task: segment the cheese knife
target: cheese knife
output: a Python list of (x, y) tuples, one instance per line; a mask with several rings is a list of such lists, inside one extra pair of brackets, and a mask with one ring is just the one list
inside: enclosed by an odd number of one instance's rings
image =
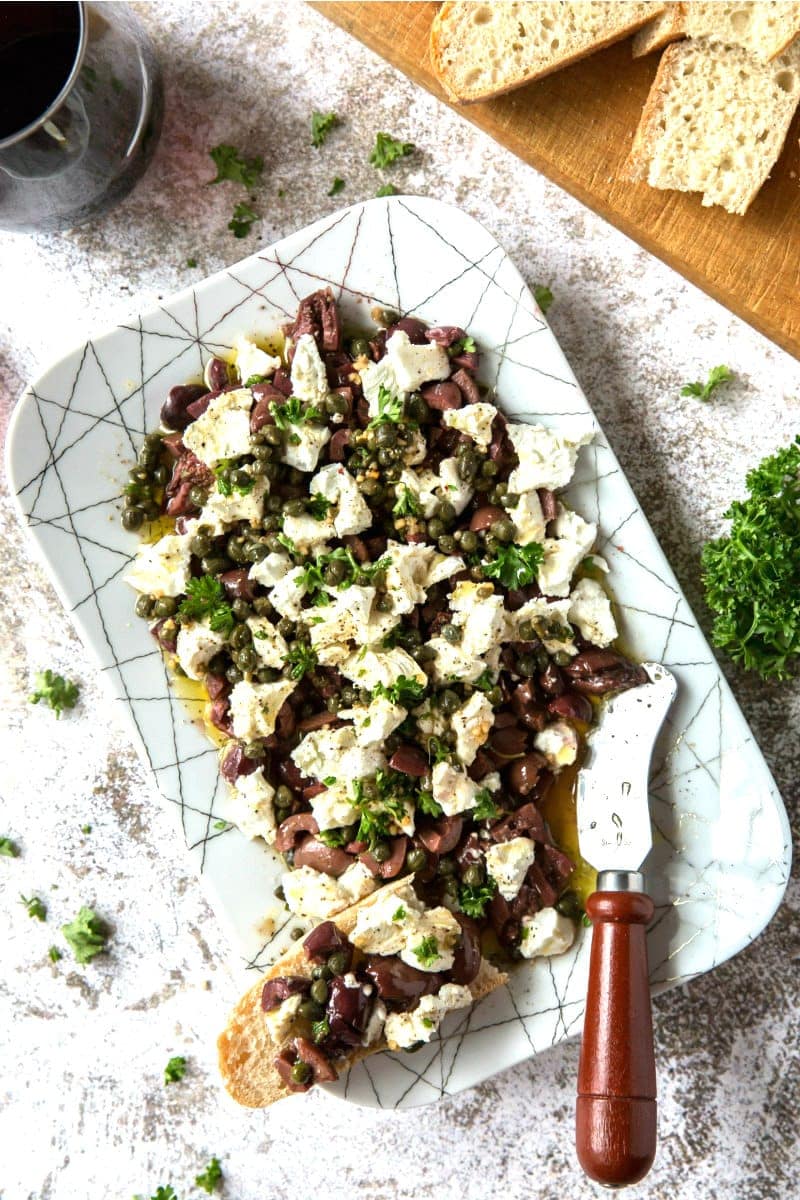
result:
[(647, 779), (654, 742), (678, 689), (674, 677), (660, 664), (644, 663), (649, 682), (609, 698), (599, 723), (587, 739), (587, 757), (577, 781), (577, 818), (580, 855), (598, 871), (597, 890), (587, 899), (586, 910), (593, 926), (586, 1005), (579, 1067), (576, 1112), (576, 1151), (583, 1170), (596, 1182), (612, 1187), (626, 1186), (643, 1178), (654, 1161), (657, 1136), (656, 1085), (646, 939), (646, 929), (655, 911), (640, 869), (652, 846)]

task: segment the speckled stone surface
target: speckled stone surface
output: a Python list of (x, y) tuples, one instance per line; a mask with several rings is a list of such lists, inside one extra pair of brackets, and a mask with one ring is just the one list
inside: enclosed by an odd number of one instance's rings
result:
[[(148, 1196), (170, 1181), (181, 1199), (200, 1195), (193, 1178), (213, 1153), (222, 1160), (229, 1200), (309, 1197), (558, 1200), (596, 1195), (577, 1170), (572, 1151), (572, 1110), (578, 1045), (571, 1042), (438, 1106), (398, 1115), (363, 1111), (316, 1094), (264, 1114), (236, 1110), (220, 1092), (214, 1068), (214, 1036), (245, 981), (226, 964), (226, 946), (172, 829), (124, 737), (108, 717), (100, 682), (28, 548), (5, 492), (3, 503), (1, 830), (20, 844), (19, 859), (0, 858), (4, 945), (0, 984), (0, 1195), (7, 1200)], [(60, 236), (0, 235), (0, 395), (4, 424), (23, 382), (70, 345), (349, 201), (369, 197), (383, 181), (462, 205), (498, 236), (530, 282), (549, 283), (556, 295), (550, 321), (704, 626), (697, 567), (702, 542), (722, 528), (722, 509), (742, 488), (745, 469), (796, 434), (800, 409), (800, 365), (330, 25), (299, 4), (171, 2), (138, 5), (166, 67), (167, 119), (156, 160), (135, 193), (97, 225)], [(655, 1170), (630, 1196), (652, 1200), (782, 1200), (800, 1193), (798, 1141), (798, 888), (795, 880), (770, 928), (744, 954), (654, 1005), (661, 1092), (661, 1146)], [(722, 663), (776, 776), (796, 827), (800, 685), (762, 685)], [(210, 189), (209, 147), (223, 140), (264, 157), (266, 168), (255, 206), (262, 215), (250, 238), (237, 242), (225, 228), (238, 195), (229, 184)], [(94, 905), (114, 927), (110, 954), (86, 968), (48, 961), (47, 950), (82, 903)], [(82, 683), (81, 705), (62, 721), (26, 702), (34, 671), (50, 665)], [(417, 154), (384, 176), (367, 164), (369, 149), (379, 128), (417, 144)], [(738, 377), (710, 405), (679, 397), (680, 385), (725, 361)], [(308, 119), (314, 109), (336, 109), (343, 121), (321, 151), (309, 146)], [(163, 1065), (175, 1053), (189, 1060), (184, 1082), (163, 1087)], [(28, 920), (19, 893), (47, 901), (48, 924)], [(347, 180), (340, 198), (326, 196), (335, 174)]]

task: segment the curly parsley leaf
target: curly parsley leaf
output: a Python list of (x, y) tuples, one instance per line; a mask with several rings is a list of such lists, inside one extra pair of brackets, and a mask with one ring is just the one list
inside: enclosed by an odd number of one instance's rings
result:
[(347, 832), (343, 829), (332, 829), (321, 831), (315, 836), (326, 845), (333, 848), (338, 848), (347, 844), (349, 839)]
[(48, 951), (48, 956), (51, 961), (55, 963), (63, 958), (63, 955), (60, 949), (53, 944)]
[(485, 883), (474, 886), (463, 884), (459, 885), (459, 907), (465, 915), (478, 919), (484, 917), (486, 906), (491, 900), (497, 889), (497, 884), (490, 876)]
[(72, 950), (78, 964), (86, 964), (95, 956), (106, 951), (106, 945), (109, 935), (106, 925), (94, 911), (86, 906), (82, 906), (74, 920), (62, 926), (61, 930)]
[(258, 219), (258, 215), (248, 203), (244, 202), (240, 202), (235, 205), (232, 218), (227, 227), (231, 230), (236, 238), (244, 238), (250, 231), (253, 223)]
[(498, 547), (495, 558), (483, 564), (484, 573), (487, 578), (496, 579), (504, 586), (510, 589), (520, 589), (535, 581), (538, 567), (543, 557), (543, 546), (539, 543), (533, 542), (526, 546), (519, 546), (512, 544)]
[(64, 709), (71, 709), (76, 705), (79, 695), (79, 686), (48, 669), (35, 675), (34, 683), (35, 689), (28, 699), (30, 703), (37, 704), (42, 700), (51, 707), (59, 720)]
[(535, 300), (543, 315), (546, 315), (554, 300), (553, 294), (550, 288), (545, 285), (539, 284), (533, 285), (533, 292)]
[(711, 369), (705, 384), (700, 381), (687, 384), (681, 389), (680, 395), (696, 397), (705, 402), (709, 401), (714, 390), (722, 384), (730, 381), (735, 377), (727, 366), (721, 365)]
[(381, 186), (375, 194), (376, 198), (391, 196), (398, 194), (398, 190), (393, 183), (388, 183)]
[(436, 736), (429, 736), (427, 743), (427, 749), (429, 761), (434, 764), (449, 761), (451, 752), (446, 743)]
[(411, 489), (406, 484), (398, 484), (396, 491), (396, 500), (392, 508), (393, 515), (398, 516), (415, 516), (420, 515), (422, 511), (421, 506), (417, 497)]
[(316, 148), (320, 148), (333, 128), (339, 123), (339, 117), (335, 112), (323, 113), (316, 110), (312, 112), (311, 121), (311, 135), (312, 145)]
[(746, 669), (757, 671), (763, 678), (785, 679), (794, 673), (800, 648), (800, 435), (794, 443), (766, 459), (746, 476), (747, 499), (733, 502), (723, 516), (732, 522), (729, 534), (707, 543), (702, 553), (702, 577), (708, 606), (715, 614), (711, 641)]
[(443, 810), (440, 804), (434, 798), (432, 793), (423, 790), (419, 792), (416, 801), (416, 806), (419, 812), (432, 817), (439, 817), (443, 815)]
[(405, 907), (401, 904), (395, 911), (392, 916), (392, 921), (400, 921), (404, 920), (407, 915), (407, 911)]
[(316, 667), (318, 661), (316, 653), (311, 646), (304, 643), (296, 643), (287, 652), (285, 661), (291, 668), (289, 674), (292, 679), (299, 680)]
[(473, 812), (473, 820), (477, 821), (486, 820), (494, 820), (499, 814), (499, 810), (492, 798), (491, 794), (488, 789), (484, 788), (477, 792), (475, 796), (476, 803)]
[(19, 856), (19, 849), (16, 843), (11, 839), (7, 837), (0, 837), (0, 856), (15, 858)]
[(179, 1200), (177, 1194), (171, 1184), (158, 1186), (155, 1193), (151, 1198), (151, 1200)]
[(212, 575), (206, 575), (191, 579), (187, 582), (187, 593), (178, 610), (180, 616), (192, 620), (209, 619), (209, 626), (212, 631), (228, 634), (232, 631), (235, 621), (231, 606), (227, 600), (223, 584)]
[(311, 1022), (312, 1040), (318, 1044), (323, 1041), (330, 1034), (330, 1025), (327, 1017), (324, 1017), (319, 1020)]
[(454, 357), (463, 353), (477, 353), (477, 346), (474, 339), (468, 334), (463, 338), (459, 339), (448, 348), (448, 353), (450, 357)]
[(297, 548), (293, 540), (282, 532), (276, 535), (278, 541), (289, 553), (293, 555), (297, 553)]
[(271, 402), (270, 406), (276, 426), (281, 430), (286, 431), (293, 425), (302, 424), (309, 421), (320, 421), (324, 419), (323, 413), (315, 407), (310, 405), (306, 407), (298, 397), (291, 396), (283, 403)]
[(494, 683), (491, 670), (488, 668), (481, 673), (481, 675), (474, 681), (473, 686), (477, 689), (483, 692), (488, 692), (494, 687)]
[(236, 468), (235, 460), (223, 459), (218, 462), (212, 470), (216, 478), (218, 491), (225, 497), (230, 497), (234, 492), (243, 495), (249, 494), (255, 486), (255, 476), (250, 475)]
[(211, 1194), (217, 1188), (223, 1177), (220, 1161), (214, 1155), (211, 1159), (204, 1171), (195, 1177), (195, 1185), (204, 1190), (207, 1194)]
[(186, 1072), (187, 1062), (185, 1056), (173, 1056), (168, 1062), (164, 1070), (164, 1086), (181, 1081), (184, 1077)]
[(319, 493), (315, 493), (310, 497), (306, 503), (306, 510), (316, 521), (321, 521), (327, 518), (329, 512), (333, 505), (328, 499)]
[(400, 675), (395, 682), (388, 686), (378, 682), (373, 691), (373, 696), (384, 697), (392, 703), (406, 708), (410, 708), (421, 703), (426, 689), (426, 685), (413, 678)]
[(229, 181), (239, 183), (248, 189), (255, 187), (258, 182), (263, 170), (263, 159), (260, 155), (248, 159), (242, 156), (234, 146), (223, 143), (211, 149), (209, 153), (217, 169), (217, 176), (209, 183), (216, 184), (223, 181)]
[(412, 948), (412, 952), (422, 966), (427, 967), (432, 965), (439, 957), (439, 944), (437, 938), (433, 935), (427, 935), (418, 946)]
[(369, 156), (369, 163), (378, 169), (384, 169), (396, 161), (413, 153), (415, 149), (414, 144), (402, 142), (383, 132), (377, 132), (375, 145)]
[(333, 180), (330, 188), (327, 194), (332, 197), (337, 195), (345, 188), (345, 181), (343, 178), (336, 176)]
[(20, 895), (20, 901), (26, 908), (29, 917), (44, 922), (46, 918), (47, 911), (44, 902), (38, 896), (32, 896), (27, 899), (24, 895)]
[(404, 402), (402, 396), (394, 395), (385, 387), (381, 384), (378, 391), (378, 415), (369, 422), (367, 429), (375, 428), (381, 425), (390, 423), (395, 424), (402, 422), (404, 414)]

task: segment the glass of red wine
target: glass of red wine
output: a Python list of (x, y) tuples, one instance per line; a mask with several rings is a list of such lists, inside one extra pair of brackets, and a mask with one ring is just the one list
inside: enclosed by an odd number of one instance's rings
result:
[(0, 229), (40, 232), (55, 231), (83, 224), (106, 211), (131, 190), (150, 162), (160, 131), (163, 107), (162, 76), (150, 41), (134, 13), (123, 3), (99, 3), (43, 0), (37, 3), (0, 3)]

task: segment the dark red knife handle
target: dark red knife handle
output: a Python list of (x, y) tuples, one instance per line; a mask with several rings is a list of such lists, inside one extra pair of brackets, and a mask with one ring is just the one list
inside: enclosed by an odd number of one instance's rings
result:
[(576, 1146), (579, 1163), (590, 1178), (606, 1186), (619, 1187), (634, 1183), (645, 1177), (655, 1158), (657, 1134), (656, 1085), (646, 939), (646, 928), (653, 916), (653, 902), (641, 892), (599, 891), (590, 896), (585, 907), (593, 926), (585, 1017), (580, 1056), (576, 1118)]

